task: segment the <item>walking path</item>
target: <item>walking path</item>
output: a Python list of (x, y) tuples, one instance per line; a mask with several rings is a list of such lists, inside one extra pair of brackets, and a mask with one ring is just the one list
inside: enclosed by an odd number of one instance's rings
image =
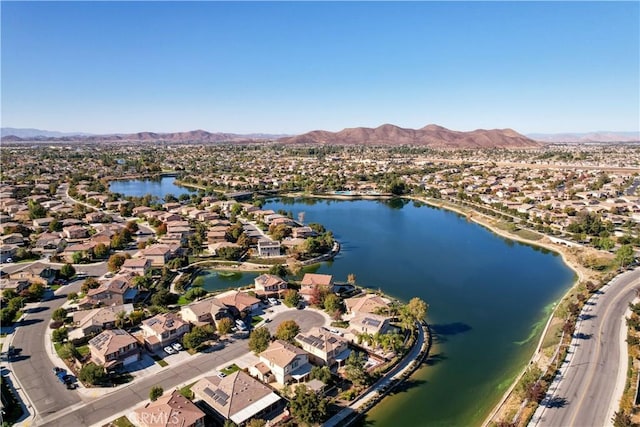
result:
[(323, 427), (333, 427), (349, 425), (358, 417), (352, 418), (356, 413), (363, 414), (396, 385), (417, 369), (428, 351), (428, 342), (425, 331), (426, 326), (421, 325), (417, 328), (418, 334), (416, 342), (404, 359), (382, 378), (370, 388), (367, 392), (324, 423)]

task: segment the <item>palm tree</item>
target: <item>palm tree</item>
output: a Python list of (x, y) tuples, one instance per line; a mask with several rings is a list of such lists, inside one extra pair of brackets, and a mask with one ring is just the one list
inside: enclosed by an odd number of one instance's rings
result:
[(126, 312), (123, 310), (116, 313), (116, 315), (115, 324), (117, 328), (122, 328), (125, 324), (127, 317)]

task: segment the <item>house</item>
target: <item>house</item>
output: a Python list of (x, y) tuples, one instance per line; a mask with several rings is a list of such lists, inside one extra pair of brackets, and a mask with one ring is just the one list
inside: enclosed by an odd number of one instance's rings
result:
[(260, 362), (267, 366), (273, 375), (278, 384), (285, 385), (293, 380), (298, 382), (308, 376), (311, 370), (311, 366), (309, 363), (309, 356), (307, 352), (283, 340), (277, 340), (269, 344), (268, 348), (259, 354)]
[(350, 351), (346, 340), (334, 334), (323, 328), (316, 327), (305, 333), (299, 333), (295, 338), (296, 342), (300, 344), (303, 350), (310, 354), (309, 361), (315, 365), (332, 367), (336, 365), (340, 366), (346, 359), (349, 355)]
[(232, 318), (233, 317), (224, 303), (213, 297), (194, 302), (182, 307), (180, 311), (180, 315), (183, 320), (191, 323), (194, 325), (201, 325), (208, 324), (213, 325), (216, 321), (226, 317)]
[(123, 312), (127, 315), (131, 313), (134, 309), (133, 304), (125, 304), (123, 305), (106, 307), (100, 308), (73, 312), (73, 325), (76, 328), (69, 333), (69, 339), (74, 340), (81, 339), (87, 336), (101, 332), (106, 329), (113, 329), (116, 325), (116, 321), (118, 317), (118, 313)]
[(382, 310), (388, 309), (390, 302), (389, 300), (374, 293), (370, 293), (363, 296), (354, 297), (345, 299), (344, 302), (347, 310), (347, 314), (354, 315), (358, 313), (378, 313)]
[(121, 272), (129, 272), (138, 275), (143, 276), (150, 271), (151, 267), (151, 260), (143, 257), (144, 258), (134, 258), (126, 259), (121, 267)]
[(133, 275), (129, 274), (120, 274), (103, 283), (97, 288), (89, 290), (86, 295), (79, 303), (80, 308), (88, 308), (100, 305), (105, 306), (118, 306), (127, 303), (134, 303), (138, 295), (138, 289), (134, 287), (131, 282)]
[(10, 279), (0, 279), (0, 298), (6, 291), (12, 291), (19, 295), (20, 293), (28, 288), (30, 284), (28, 280), (22, 280), (18, 279), (14, 280)]
[(280, 242), (276, 241), (272, 241), (267, 239), (260, 239), (257, 244), (258, 252), (259, 256), (264, 257), (273, 257), (280, 256), (281, 252), (281, 247)]
[(19, 248), (17, 245), (9, 244), (3, 244), (1, 245), (0, 246), (0, 262), (5, 263), (3, 262), (7, 262), (10, 258), (12, 259), (16, 257), (17, 252)]
[(103, 365), (106, 370), (114, 370), (119, 367), (126, 366), (139, 360), (141, 353), (136, 339), (124, 330), (120, 329), (114, 329), (112, 330), (106, 330), (90, 340), (88, 344), (91, 354), (91, 360), (98, 365)]
[(24, 237), (19, 233), (13, 233), (1, 236), (0, 237), (0, 244), (8, 244), (20, 246), (23, 246), (25, 242), (24, 241)]
[(385, 316), (368, 313), (357, 313), (350, 321), (349, 326), (349, 330), (356, 335), (364, 333), (370, 334), (374, 334), (378, 333), (383, 334), (389, 330), (390, 324), (390, 318)]
[(303, 227), (296, 227), (292, 228), (292, 237), (295, 238), (301, 238), (305, 239), (309, 237), (314, 237), (318, 234), (310, 227), (306, 226), (301, 226)]
[(33, 226), (35, 229), (42, 228), (47, 228), (51, 223), (54, 219), (55, 218), (50, 217), (46, 217), (44, 218), (38, 218), (33, 220)]
[(142, 322), (141, 328), (143, 332), (145, 344), (149, 350), (156, 351), (182, 338), (185, 333), (190, 331), (190, 325), (173, 313), (160, 313)]
[(285, 405), (285, 401), (268, 387), (243, 371), (237, 371), (223, 378), (212, 376), (204, 377), (193, 385), (191, 389), (194, 394), (196, 400), (200, 401), (207, 410), (222, 424), (228, 419), (237, 425), (241, 425), (251, 419), (256, 418), (267, 420), (274, 418), (281, 413)]
[(254, 279), (255, 291), (257, 295), (264, 295), (279, 294), (287, 289), (287, 282), (279, 276), (271, 274), (262, 274)]
[(153, 244), (142, 251), (143, 256), (151, 260), (151, 265), (155, 267), (160, 267), (164, 266), (171, 256), (171, 248), (167, 245), (157, 244)]
[(8, 275), (10, 279), (20, 280), (24, 279), (32, 283), (39, 283), (43, 285), (51, 285), (56, 278), (58, 270), (55, 270), (47, 265), (40, 262), (34, 262)]
[(89, 236), (88, 235), (87, 229), (79, 225), (73, 225), (68, 227), (64, 227), (62, 232), (64, 236), (68, 239), (83, 239)]
[(222, 302), (225, 306), (230, 307), (234, 307), (240, 312), (244, 312), (249, 313), (253, 311), (259, 309), (261, 301), (257, 298), (251, 296), (246, 293), (234, 290), (232, 290), (220, 294), (215, 297), (218, 301)]
[(179, 390), (174, 390), (173, 392), (166, 394), (151, 402), (144, 405), (144, 407), (133, 410), (133, 415), (135, 425), (142, 427), (167, 427), (171, 426), (188, 427), (205, 427), (205, 413), (193, 403), (182, 395)]
[(301, 284), (300, 294), (307, 302), (311, 301), (314, 294), (318, 288), (326, 290), (331, 290), (333, 283), (333, 279), (331, 275), (322, 274), (306, 273), (303, 277)]
[(73, 263), (74, 261), (74, 254), (79, 253), (84, 258), (92, 259), (94, 250), (98, 243), (90, 242), (83, 242), (66, 246), (64, 250), (61, 255), (66, 262)]
[(42, 253), (46, 252), (57, 253), (61, 252), (64, 248), (66, 244), (66, 240), (60, 237), (58, 233), (42, 233), (38, 238), (32, 251)]

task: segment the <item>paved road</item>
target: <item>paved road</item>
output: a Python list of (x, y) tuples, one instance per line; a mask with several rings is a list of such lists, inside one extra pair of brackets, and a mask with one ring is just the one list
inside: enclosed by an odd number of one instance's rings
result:
[(151, 387), (158, 385), (165, 390), (170, 390), (182, 384), (191, 382), (194, 378), (209, 373), (217, 367), (248, 352), (247, 340), (238, 340), (215, 352), (201, 354), (191, 357), (187, 361), (173, 367), (169, 366), (156, 374), (146, 377), (127, 386), (118, 388), (114, 393), (106, 395), (88, 403), (76, 405), (52, 415), (42, 417), (36, 420), (38, 425), (69, 427), (70, 426), (88, 426), (108, 419), (118, 412), (134, 406), (148, 398)]
[(602, 426), (611, 425), (611, 407), (617, 407), (617, 400), (621, 397), (615, 393), (619, 370), (625, 368), (620, 366), (620, 336), (621, 320), (630, 302), (634, 299), (637, 290), (640, 286), (640, 268), (616, 278), (588, 301), (580, 317), (567, 357), (544, 399), (528, 426)]
[(17, 349), (21, 349), (20, 355), (12, 359), (10, 367), (39, 414), (48, 414), (62, 409), (81, 401), (77, 393), (67, 390), (65, 386), (59, 382), (52, 372), (53, 365), (45, 350), (45, 332), (51, 318), (51, 313), (66, 301), (66, 292), (79, 292), (81, 281), (77, 281), (65, 286), (65, 295), (59, 295), (55, 298), (39, 304), (31, 304), (27, 307), (29, 311), (18, 324), (11, 344)]

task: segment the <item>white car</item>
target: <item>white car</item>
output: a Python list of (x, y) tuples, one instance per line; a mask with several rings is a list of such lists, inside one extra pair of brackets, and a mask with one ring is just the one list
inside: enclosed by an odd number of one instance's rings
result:
[(169, 354), (177, 354), (177, 351), (175, 350), (170, 346), (166, 346), (165, 348), (164, 346), (164, 351)]
[(174, 350), (179, 351), (183, 350), (183, 348), (181, 344), (176, 342), (177, 343), (173, 343), (171, 346)]
[(270, 297), (267, 299), (270, 304), (273, 305), (278, 305), (279, 303), (279, 301), (274, 298)]
[(226, 377), (226, 374), (222, 372), (218, 372), (217, 375), (219, 378), (223, 378)]
[(340, 336), (343, 336), (343, 333), (340, 331), (334, 328), (330, 328), (329, 331), (330, 332), (333, 334)]

